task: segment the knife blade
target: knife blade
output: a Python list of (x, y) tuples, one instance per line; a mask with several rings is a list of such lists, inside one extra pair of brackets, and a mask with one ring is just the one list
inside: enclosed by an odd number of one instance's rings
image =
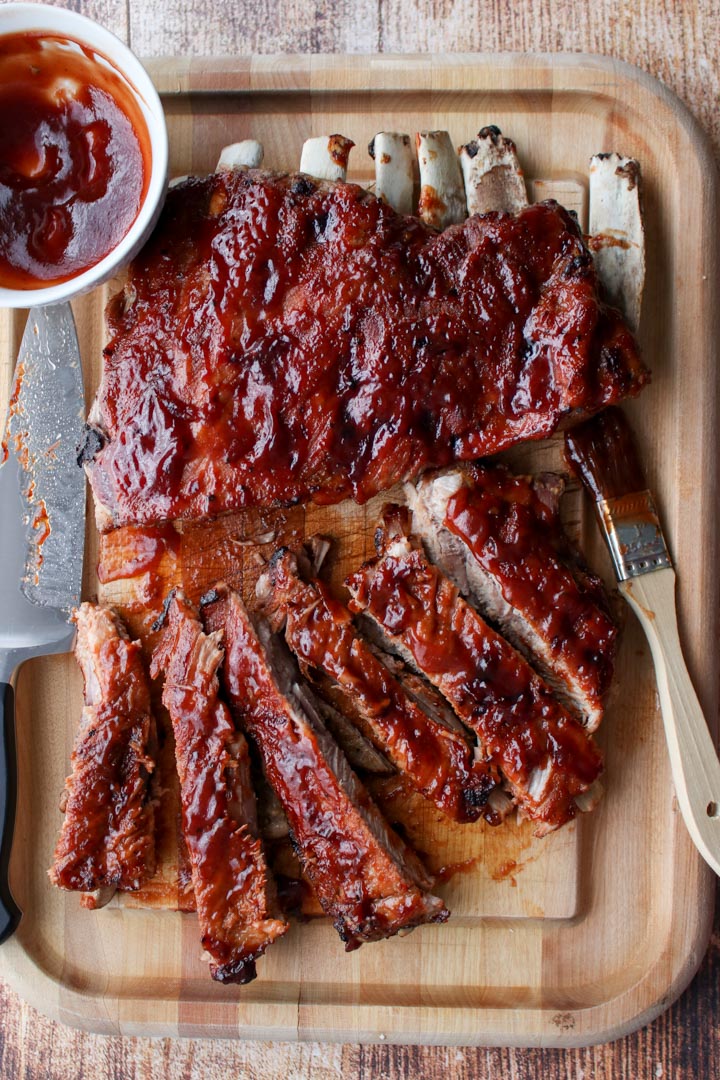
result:
[(0, 898), (0, 943), (8, 938), (20, 921), (20, 913), (9, 888), (9, 868), (16, 803), (16, 765), (14, 745), (14, 701), (12, 678), (20, 663), (32, 657), (71, 650), (75, 632), (69, 616), (80, 599), (84, 545), (86, 495), (84, 473), (77, 461), (77, 450), (85, 424), (84, 393), (79, 345), (71, 308), (65, 304), (32, 309), (22, 338), (2, 448), (3, 461), (0, 470), (0, 612)]

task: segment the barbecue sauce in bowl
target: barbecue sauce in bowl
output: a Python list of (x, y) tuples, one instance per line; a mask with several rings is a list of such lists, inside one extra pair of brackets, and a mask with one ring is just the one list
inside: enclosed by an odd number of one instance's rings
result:
[(105, 56), (73, 39), (42, 32), (0, 35), (0, 287), (34, 290), (66, 281), (97, 265), (123, 239), (137, 218), (147, 191), (151, 172), (150, 136), (131, 84)]

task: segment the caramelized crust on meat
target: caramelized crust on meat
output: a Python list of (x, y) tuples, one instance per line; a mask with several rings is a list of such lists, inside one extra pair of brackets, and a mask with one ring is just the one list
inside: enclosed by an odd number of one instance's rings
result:
[(600, 753), (579, 723), (561, 706), (523, 658), (462, 599), (456, 587), (429, 562), (419, 546), (406, 536), (407, 522), (400, 507), (388, 508), (377, 534), (379, 556), (350, 577), (348, 584), (353, 597), (352, 608), (374, 618), (387, 636), (442, 692), (463, 722), (477, 732), (482, 749), (504, 774), (522, 811), (538, 823), (537, 834), (553, 830), (577, 814), (576, 799), (588, 791), (602, 770)]
[(564, 531), (559, 515), (559, 498), (564, 486), (560, 476), (518, 477), (502, 466), (470, 465), (421, 478), (413, 495), (413, 528), (440, 569), (499, 626), (513, 645), (525, 654), (591, 732), (602, 720), (603, 701), (612, 680), (618, 630), (610, 614), (608, 598), (601, 581), (582, 564)]
[(227, 708), (220, 699), (217, 670), (222, 661), (221, 633), (205, 634), (192, 606), (181, 595), (173, 594), (167, 607), (160, 641), (153, 657), (152, 674), (164, 673), (163, 702), (170, 714), (175, 738), (177, 767), (180, 780), (184, 836), (190, 858), (192, 879), (204, 947), (211, 956), (210, 972), (217, 981), (245, 983), (256, 977), (255, 961), (289, 926), (276, 912), (275, 891), (258, 837), (255, 797), (251, 784), (247, 742), (233, 723)]
[(415, 854), (393, 833), (313, 711), (311, 698), (298, 684), (294, 660), (262, 620), (255, 629), (237, 593), (219, 588), (204, 609), (207, 627), (224, 630), (227, 654), (223, 672), (225, 690), (235, 715), (258, 746), (266, 774), (285, 811), (304, 871), (325, 911), (331, 918), (348, 951), (365, 942), (385, 938), (423, 923), (444, 921), (449, 915), (441, 900), (427, 893), (432, 883)]
[(357, 632), (347, 609), (332, 596), (328, 588), (316, 579), (303, 579), (296, 554), (287, 548), (275, 553), (267, 574), (264, 610), (272, 613), (277, 625), (283, 624), (286, 641), (306, 673), (323, 672), (341, 692), (341, 698), (333, 696), (334, 705), (348, 705), (346, 715), (358, 725), (369, 740), (407, 777), (411, 785), (455, 821), (471, 821), (480, 817), (497, 780), (486, 762), (476, 759), (466, 737), (424, 712), (412, 699)]
[(155, 863), (154, 806), (149, 794), (149, 776), (153, 769), (156, 734), (148, 683), (138, 642), (130, 642), (119, 618), (110, 610), (85, 602), (74, 614), (77, 631), (75, 654), (83, 674), (85, 703), (72, 754), (72, 772), (65, 784), (65, 816), (49, 875), (52, 883), (64, 889), (88, 892), (114, 887), (136, 891), (153, 872)]
[(535, 204), (516, 214), (477, 215), (439, 235), (416, 218), (405, 218), (356, 185), (317, 183), (306, 177), (245, 170), (189, 180), (171, 190), (158, 228), (133, 265), (126, 288), (110, 303), (103, 378), (85, 450), (100, 526), (202, 517), (237, 508), (301, 502), (334, 503), (350, 496), (360, 502), (425, 468), (484, 456), (523, 440), (547, 437), (569, 415), (590, 413), (639, 391), (649, 377), (621, 315), (598, 302), (596, 274), (576, 221), (556, 203)]

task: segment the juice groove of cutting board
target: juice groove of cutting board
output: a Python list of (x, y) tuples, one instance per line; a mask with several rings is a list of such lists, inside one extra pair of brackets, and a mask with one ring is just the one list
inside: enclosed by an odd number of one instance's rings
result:
[[(29, 1001), (54, 1017), (95, 1031), (152, 1034), (476, 1044), (575, 1045), (615, 1038), (657, 1015), (685, 987), (703, 955), (710, 932), (714, 880), (689, 840), (674, 800), (649, 651), (639, 627), (628, 612), (612, 702), (599, 737), (606, 756), (605, 798), (593, 814), (540, 842), (525, 827), (471, 828), (480, 859), (440, 886), (456, 913), (446, 926), (421, 928), (405, 939), (372, 944), (348, 956), (325, 919), (297, 925), (259, 961), (259, 979), (245, 987), (214, 986), (202, 961), (195, 915), (115, 905), (96, 913), (80, 909), (77, 897), (50, 888), (46, 875), (61, 818), (57, 809), (81, 702), (81, 679), (70, 657), (31, 661), (17, 677), (20, 801), (11, 871), (14, 890), (25, 914), (17, 935), (0, 950), (0, 970)], [(640, 336), (654, 382), (628, 409), (641, 441), (650, 484), (657, 494), (678, 572), (681, 630), (688, 664), (707, 716), (716, 717), (716, 500), (717, 180), (704, 138), (682, 105), (656, 82), (637, 70), (598, 56), (315, 57), (151, 62), (149, 66), (167, 109), (173, 175), (212, 170), (222, 145), (250, 136), (262, 139), (267, 168), (292, 168), (306, 136), (338, 131), (355, 139), (349, 178), (370, 183), (373, 167), (363, 148), (378, 129), (447, 128), (458, 145), (490, 122), (514, 138), (534, 192), (563, 189), (583, 209), (588, 159), (596, 151), (616, 150), (640, 159), (645, 181), (649, 274)], [(99, 378), (105, 289), (75, 303), (89, 401)], [(17, 312), (0, 316), (0, 359), (5, 402), (24, 320)], [(575, 492), (568, 501), (589, 560), (607, 574), (608, 565), (594, 526)], [(513, 452), (522, 467), (547, 468), (560, 463), (556, 440)], [(84, 595), (95, 596), (98, 541), (89, 517)], [(347, 522), (345, 508), (306, 516), (331, 531)], [(463, 862), (463, 839), (447, 861)], [(372, 510), (351, 518), (371, 525)]]

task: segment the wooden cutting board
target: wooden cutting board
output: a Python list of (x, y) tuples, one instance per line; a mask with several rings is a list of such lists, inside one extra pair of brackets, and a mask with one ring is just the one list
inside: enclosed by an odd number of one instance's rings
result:
[[(416, 814), (417, 838), (441, 876), (440, 891), (454, 912), (451, 922), (345, 955), (333, 928), (322, 918), (298, 925), (261, 960), (259, 979), (245, 988), (216, 986), (208, 979), (193, 914), (116, 904), (95, 913), (80, 909), (77, 897), (51, 889), (46, 874), (60, 822), (58, 804), (81, 703), (81, 681), (71, 657), (59, 657), (28, 663), (17, 677), (20, 802), (10, 878), (25, 916), (16, 936), (0, 950), (0, 970), (37, 1008), (78, 1026), (102, 1032), (473, 1044), (572, 1045), (614, 1038), (654, 1017), (685, 987), (707, 946), (712, 908), (712, 877), (688, 839), (674, 799), (648, 647), (636, 622), (628, 613), (613, 699), (599, 737), (606, 755), (606, 797), (594, 813), (541, 841), (515, 823), (493, 830), (481, 824), (451, 830), (422, 807)], [(210, 171), (223, 144), (250, 137), (262, 140), (268, 168), (296, 168), (305, 137), (339, 131), (356, 141), (348, 178), (369, 184), (374, 172), (363, 148), (376, 131), (447, 128), (458, 145), (492, 122), (514, 138), (536, 197), (556, 196), (586, 213), (588, 158), (600, 150), (616, 150), (640, 159), (645, 180), (648, 246), (648, 278), (641, 337), (654, 383), (629, 410), (641, 440), (650, 481), (658, 496), (678, 572), (681, 627), (689, 666), (708, 717), (716, 717), (716, 497), (717, 183), (704, 138), (680, 103), (646, 74), (600, 57), (456, 56), (448, 57), (309, 57), (155, 62), (150, 66), (168, 113), (172, 175)], [(248, 523), (237, 518), (205, 530), (184, 529), (175, 546), (176, 572), (194, 595), (200, 588), (197, 548), (212, 542), (219, 572), (249, 589), (254, 575), (245, 558)], [(336, 582), (368, 552), (378, 500), (368, 506), (295, 511), (279, 529), (329, 532), (339, 539), (332, 571)], [(99, 290), (75, 304), (89, 402), (99, 378), (106, 290)], [(129, 567), (102, 591), (139, 624), (158, 598), (143, 594), (142, 576)], [(565, 512), (594, 566), (608, 574), (604, 551), (578, 491), (569, 492)], [(0, 349), (5, 399), (25, 319), (20, 313), (0, 317)], [(558, 443), (554, 440), (519, 450), (512, 457), (524, 468), (561, 467)], [(97, 596), (98, 542), (90, 517), (84, 595)]]

